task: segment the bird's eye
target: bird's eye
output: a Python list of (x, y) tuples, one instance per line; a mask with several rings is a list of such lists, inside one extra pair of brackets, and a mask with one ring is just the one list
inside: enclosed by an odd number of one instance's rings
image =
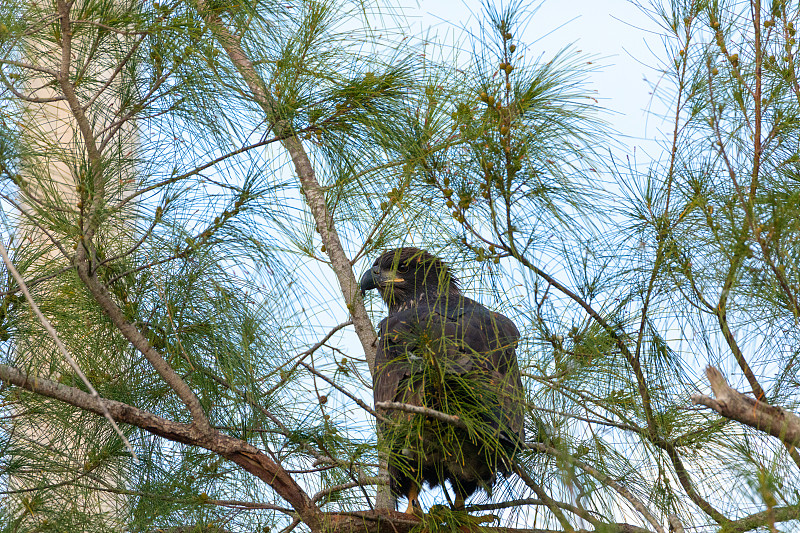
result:
[(400, 273), (404, 273), (408, 272), (409, 268), (408, 264), (404, 262), (399, 264), (398, 265), (397, 272)]

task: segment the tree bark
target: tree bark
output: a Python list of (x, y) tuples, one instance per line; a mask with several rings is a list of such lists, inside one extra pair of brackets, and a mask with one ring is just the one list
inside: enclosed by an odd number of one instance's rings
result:
[(788, 446), (795, 447), (800, 443), (800, 417), (782, 408), (773, 406), (741, 393), (730, 387), (721, 373), (717, 368), (710, 366), (705, 371), (716, 399), (700, 394), (696, 394), (691, 397), (693, 403), (703, 405), (716, 411), (723, 416), (762, 431), (779, 439)]
[[(415, 527), (419, 529), (422, 522), (419, 518), (395, 511), (378, 510), (348, 513), (331, 513), (325, 515), (325, 527), (338, 533), (408, 533)], [(562, 531), (536, 528), (523, 528), (490, 527), (466, 524), (455, 528), (442, 528), (449, 531), (453, 530), (466, 532), (479, 531), (486, 533), (563, 533)], [(615, 523), (613, 524), (604, 524), (602, 531), (606, 533), (651, 533), (650, 530), (625, 523)], [(580, 529), (574, 533), (595, 533), (590, 530)], [(423, 527), (422, 531), (429, 531)]]

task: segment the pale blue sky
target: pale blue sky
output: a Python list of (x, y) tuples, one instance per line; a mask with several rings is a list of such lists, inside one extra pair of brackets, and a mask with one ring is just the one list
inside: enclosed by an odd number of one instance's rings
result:
[[(657, 24), (630, 0), (544, 0), (531, 5), (535, 12), (520, 40), (531, 46), (529, 54), (542, 54), (545, 59), (567, 46), (574, 45), (575, 49), (591, 55), (599, 69), (590, 75), (591, 85), (600, 103), (615, 113), (606, 117), (622, 135), (619, 140), (629, 147), (647, 145), (653, 150), (652, 140), (661, 137), (659, 130), (664, 125), (659, 119), (647, 113), (648, 108), (657, 113), (665, 109), (661, 101), (652, 98), (651, 92), (659, 80), (656, 54), (665, 57), (664, 47)], [(431, 32), (451, 42), (461, 27), (475, 27), (475, 16), (471, 13), (480, 14), (483, 3), (479, 0), (417, 0), (415, 8), (410, 8), (407, 14), (411, 15), (412, 33), (425, 35)], [(658, 153), (650, 153), (657, 158)]]

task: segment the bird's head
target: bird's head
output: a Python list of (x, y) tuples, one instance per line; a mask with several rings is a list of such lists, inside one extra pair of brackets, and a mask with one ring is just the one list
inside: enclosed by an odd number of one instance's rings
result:
[(457, 280), (452, 274), (446, 263), (425, 251), (412, 247), (388, 250), (375, 260), (371, 269), (365, 272), (360, 283), (362, 292), (376, 288), (392, 311), (411, 305), (423, 297), (431, 298), (460, 294)]

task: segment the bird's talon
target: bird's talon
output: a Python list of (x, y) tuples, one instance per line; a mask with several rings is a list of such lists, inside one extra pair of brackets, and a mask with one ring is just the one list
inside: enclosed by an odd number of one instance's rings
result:
[(407, 508), (404, 514), (407, 514), (421, 518), (424, 514), (420, 505), (417, 499), (410, 500)]

